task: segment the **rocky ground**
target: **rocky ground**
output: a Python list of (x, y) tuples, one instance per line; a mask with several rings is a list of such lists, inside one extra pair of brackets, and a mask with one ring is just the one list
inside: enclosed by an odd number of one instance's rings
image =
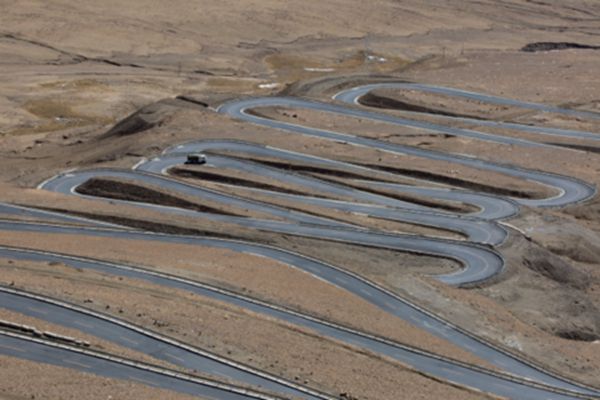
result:
[[(104, 1), (100, 3), (32, 0), (4, 7), (0, 19), (0, 201), (75, 213), (148, 230), (227, 237), (279, 246), (315, 257), (364, 275), (437, 312), (456, 323), (564, 375), (598, 386), (600, 323), (600, 211), (598, 200), (557, 210), (525, 210), (511, 221), (511, 239), (498, 249), (507, 259), (507, 270), (491, 282), (471, 289), (448, 288), (427, 275), (456, 270), (457, 263), (430, 257), (261, 232), (197, 218), (170, 217), (112, 202), (70, 198), (33, 189), (42, 181), (66, 169), (100, 167), (129, 168), (144, 157), (153, 157), (172, 144), (201, 139), (245, 140), (322, 157), (398, 169), (395, 182), (469, 188), (492, 193), (536, 198), (552, 194), (547, 188), (497, 174), (298, 136), (237, 122), (210, 109), (226, 100), (242, 96), (281, 93), (328, 101), (337, 90), (361, 83), (395, 80), (428, 83), (586, 110), (600, 111), (597, 38), (600, 8), (596, 2), (570, 0), (555, 4), (520, 0), (427, 2), (378, 0), (374, 2), (340, 1), (290, 3), (277, 0), (149, 3)], [(347, 393), (360, 399), (485, 397), (426, 377), (398, 363), (221, 304), (137, 282), (122, 282), (112, 277), (38, 264), (19, 264), (1, 260), (2, 282), (99, 308), (123, 309), (121, 317), (152, 327), (152, 320), (169, 320), (165, 332), (286, 377), (300, 380), (333, 394)], [(292, 269), (267, 260), (211, 250), (142, 243), (126, 244), (90, 238), (65, 238), (0, 232), (0, 244), (36, 248), (138, 264), (193, 278), (313, 314), (435, 352), (482, 365), (487, 363), (382, 313), (359, 298)], [(525, 149), (408, 129), (397, 130), (381, 124), (311, 112), (273, 108), (258, 110), (265, 116), (439, 151), (472, 154), (485, 159), (578, 177), (600, 185), (600, 142), (536, 136), (508, 130), (481, 129), (559, 146), (545, 149)], [(134, 383), (106, 379), (2, 356), (0, 395), (12, 399), (39, 397), (41, 393), (60, 398), (185, 398)], [(600, 132), (599, 121), (563, 117), (407, 91), (379, 90), (363, 101), (382, 112), (439, 123), (448, 114)], [(132, 187), (129, 182), (99, 181), (83, 189), (123, 198), (151, 198), (158, 203), (244, 216), (263, 217), (245, 210), (174, 195), (156, 188)], [(306, 190), (290, 184), (275, 183), (243, 172), (209, 171), (188, 167), (173, 171), (181, 180), (256, 199), (251, 190), (226, 185), (233, 182), (253, 187), (275, 186), (289, 192)], [(304, 211), (388, 231), (462, 239), (459, 235), (434, 229), (305, 207)], [(353, 180), (330, 171), (311, 171), (311, 175), (348, 184)], [(432, 207), (466, 213), (469, 205), (433, 201)], [(117, 353), (128, 352), (77, 332), (68, 332)], [(39, 379), (18, 385), (15, 378), (33, 370)], [(45, 324), (1, 311), (2, 318)], [(205, 327), (198, 336), (188, 318)], [(422, 204), (429, 199), (413, 197), (404, 199)]]

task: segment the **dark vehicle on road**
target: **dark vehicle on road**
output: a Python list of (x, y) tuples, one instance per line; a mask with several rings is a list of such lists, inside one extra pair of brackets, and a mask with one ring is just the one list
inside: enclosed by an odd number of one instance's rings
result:
[(201, 165), (206, 163), (206, 156), (203, 154), (197, 154), (193, 153), (195, 154), (188, 154), (187, 157), (185, 164)]

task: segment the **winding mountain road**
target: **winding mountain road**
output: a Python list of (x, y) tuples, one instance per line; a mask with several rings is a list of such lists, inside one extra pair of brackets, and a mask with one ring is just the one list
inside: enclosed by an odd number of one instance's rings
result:
[[(578, 179), (459, 155), (442, 153), (269, 119), (247, 111), (268, 107), (280, 107), (306, 109), (382, 122), (398, 127), (410, 127), (509, 145), (535, 147), (547, 145), (531, 141), (401, 118), (357, 107), (360, 97), (372, 90), (382, 88), (428, 90), (454, 96), (471, 96), (476, 94), (445, 88), (392, 83), (363, 86), (339, 93), (334, 99), (352, 104), (352, 106), (283, 97), (250, 98), (223, 104), (217, 111), (245, 121), (278, 130), (433, 160), (449, 162), (482, 170), (496, 172), (549, 186), (556, 194), (544, 199), (508, 198), (459, 190), (403, 185), (384, 182), (367, 182), (391, 191), (471, 204), (479, 209), (469, 215), (460, 215), (274, 168), (259, 163), (221, 154), (208, 156), (210, 166), (249, 172), (280, 183), (286, 182), (347, 200), (339, 200), (258, 189), (251, 190), (290, 202), (373, 216), (378, 218), (439, 228), (461, 234), (467, 240), (451, 240), (411, 235), (391, 234), (231, 195), (181, 182), (166, 176), (171, 168), (182, 163), (189, 152), (225, 150), (365, 174), (373, 171), (360, 166), (251, 143), (216, 140), (186, 143), (169, 148), (159, 157), (140, 163), (132, 170), (95, 169), (63, 173), (40, 184), (41, 189), (82, 196), (76, 189), (91, 178), (113, 178), (166, 189), (172, 192), (255, 211), (277, 219), (257, 219), (199, 212), (138, 202), (128, 203), (166, 213), (195, 216), (260, 230), (445, 257), (458, 261), (464, 267), (452, 273), (436, 276), (440, 281), (454, 285), (468, 285), (488, 279), (503, 271), (503, 258), (492, 248), (505, 240), (508, 233), (497, 221), (518, 214), (519, 204), (535, 207), (557, 207), (584, 201), (596, 194), (594, 187)], [(523, 399), (558, 399), (588, 397), (600, 398), (600, 391), (557, 376), (515, 354), (453, 324), (365, 278), (306, 256), (267, 246), (231, 240), (150, 233), (93, 223), (88, 226), (66, 226), (0, 220), (0, 230), (67, 234), (187, 244), (225, 249), (268, 257), (304, 271), (367, 300), (393, 316), (399, 317), (476, 355), (505, 372), (500, 373), (461, 363), (271, 304), (196, 282), (135, 267), (24, 249), (0, 248), (0, 257), (24, 260), (58, 261), (81, 268), (89, 268), (107, 273), (144, 279), (154, 283), (187, 290), (314, 330), (321, 334), (383, 354), (440, 378), (502, 396)], [(0, 288), (2, 307), (79, 329), (182, 366), (220, 374), (237, 381), (265, 388), (278, 393), (312, 399), (328, 397), (309, 388), (295, 386), (286, 381), (250, 368), (242, 369), (227, 360), (153, 335), (124, 325), (114, 319), (61, 305), (56, 301)], [(587, 138), (596, 134), (510, 124), (509, 128), (535, 133)], [(0, 212), (50, 217), (59, 222), (76, 222), (71, 217), (0, 204)], [(510, 105), (536, 110), (595, 118), (588, 113), (510, 100)], [(140, 345), (134, 346), (109, 334), (117, 327), (122, 330), (122, 336)], [(479, 100), (500, 103), (501, 98), (479, 95)], [(490, 126), (496, 122), (469, 119), (468, 123)], [(85, 320), (89, 330), (77, 323)], [(79, 224), (89, 221), (77, 218)], [(40, 308), (47, 311), (35, 314)]]

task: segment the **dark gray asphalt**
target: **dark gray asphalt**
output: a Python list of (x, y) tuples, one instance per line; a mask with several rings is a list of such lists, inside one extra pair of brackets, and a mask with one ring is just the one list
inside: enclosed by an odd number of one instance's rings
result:
[[(285, 194), (264, 190), (254, 190), (273, 197), (285, 198), (297, 203), (309, 204), (341, 211), (364, 214), (383, 219), (412, 223), (439, 228), (464, 234), (471, 242), (485, 244), (497, 245), (503, 242), (507, 236), (506, 231), (495, 222), (490, 221), (489, 213), (500, 214), (504, 216), (513, 215), (518, 208), (504, 200), (498, 200), (493, 203), (495, 209), (487, 209), (483, 207), (492, 205), (492, 201), (483, 202), (483, 197), (455, 195), (453, 200), (472, 201), (477, 206), (482, 206), (482, 210), (472, 217), (435, 211), (428, 207), (316, 179), (270, 168), (259, 164), (227, 157), (211, 155), (209, 165), (216, 168), (226, 168), (253, 173), (259, 176), (267, 177), (273, 182), (290, 183), (304, 187), (308, 190), (317, 190), (325, 194), (352, 199), (351, 201), (337, 201), (324, 198)], [(170, 168), (185, 161), (185, 156), (178, 153), (170, 153), (137, 165), (136, 170), (158, 174), (166, 174)], [(404, 193), (410, 192), (423, 195), (427, 193), (439, 197), (453, 197), (446, 191), (422, 188), (404, 188), (400, 185), (393, 188)], [(244, 146), (240, 143), (222, 142), (220, 148), (229, 150), (250, 151), (255, 154), (258, 149), (250, 145)], [(282, 159), (289, 159), (287, 152), (272, 148), (262, 148), (264, 154)], [(188, 152), (207, 150), (203, 143), (186, 144), (181, 150)], [(211, 140), (209, 148), (214, 150), (216, 143)], [(343, 226), (333, 220), (331, 225)], [(245, 208), (253, 208), (253, 204), (249, 203)], [(300, 222), (311, 223), (308, 219)], [(306, 162), (312, 161), (307, 157)]]
[[(299, 390), (290, 382), (235, 363), (177, 341), (117, 319), (113, 317), (38, 295), (30, 295), (0, 286), (0, 303), (3, 308), (44, 320), (50, 319), (54, 323), (75, 329), (151, 356), (158, 359), (192, 370), (202, 371), (215, 377), (224, 378), (285, 395), (314, 400), (330, 398), (308, 390)], [(125, 272), (106, 264), (97, 264), (91, 260), (78, 260), (57, 255), (44, 257), (42, 253), (29, 253), (30, 259), (41, 259), (61, 262), (79, 268), (91, 268), (112, 273)], [(20, 259), (27, 258), (27, 254), (14, 251), (2, 252), (5, 257), (12, 253), (12, 259)], [(133, 275), (151, 280), (151, 275), (131, 272), (129, 276)]]
[[(335, 95), (334, 99), (349, 103), (358, 104), (361, 97), (373, 90), (380, 89), (397, 89), (404, 90), (419, 91), (469, 99), (491, 104), (496, 104), (517, 107), (537, 111), (567, 115), (587, 119), (600, 119), (600, 113), (590, 111), (569, 109), (543, 104), (521, 101), (502, 97), (483, 94), (452, 88), (413, 83), (380, 83), (378, 84), (370, 84), (352, 88), (341, 92)], [(449, 117), (449, 119), (460, 120), (482, 126), (490, 126), (505, 127), (518, 130), (543, 134), (579, 138), (585, 138), (595, 140), (600, 140), (600, 135), (589, 132), (563, 129), (542, 127), (504, 122), (490, 121), (468, 118)]]
[[(105, 358), (98, 354), (88, 354), (71, 350), (57, 345), (50, 342), (8, 332), (0, 331), (0, 353), (22, 359), (76, 369), (80, 371), (99, 375), (110, 378), (125, 379), (138, 382), (148, 386), (160, 388), (216, 400), (232, 400), (269, 399), (270, 397), (244, 390), (234, 391), (236, 388), (232, 386), (228, 389), (222, 388), (215, 382), (196, 380), (192, 381), (176, 375), (169, 375), (152, 370), (147, 370)], [(35, 379), (35, 376), (27, 376), (22, 379)]]
[[(224, 104), (218, 111), (249, 122), (294, 133), (380, 149), (385, 151), (451, 162), (529, 180), (555, 188), (557, 195), (546, 199), (507, 199), (461, 191), (378, 183), (373, 185), (404, 192), (475, 204), (481, 211), (468, 216), (460, 216), (365, 192), (227, 157), (209, 156), (209, 164), (216, 167), (236, 168), (271, 178), (276, 181), (293, 183), (352, 199), (345, 202), (271, 192), (273, 196), (285, 197), (292, 200), (395, 220), (440, 227), (465, 234), (469, 240), (494, 245), (503, 241), (507, 233), (493, 221), (513, 215), (518, 211), (517, 203), (540, 207), (561, 206), (588, 199), (596, 193), (595, 188), (578, 179), (479, 160), (468, 156), (441, 153), (267, 119), (245, 113), (248, 109), (271, 106), (311, 109), (385, 122), (397, 126), (406, 126), (511, 145), (536, 147), (544, 145), (529, 141), (404, 119), (354, 108), (293, 98), (270, 97), (241, 100)], [(502, 270), (503, 262), (500, 256), (489, 248), (462, 242), (402, 235), (384, 234), (337, 222), (200, 188), (158, 176), (182, 161), (182, 153), (235, 147), (238, 151), (343, 168), (350, 171), (364, 168), (287, 151), (238, 142), (206, 141), (180, 145), (172, 148), (163, 156), (138, 165), (138, 171), (96, 170), (64, 173), (44, 183), (41, 188), (73, 194), (77, 186), (92, 177), (117, 177), (145, 183), (216, 201), (252, 209), (285, 219), (284, 222), (202, 214), (206, 218), (226, 221), (258, 229), (430, 254), (452, 258), (461, 262), (466, 267), (454, 274), (439, 276), (441, 281), (459, 285), (488, 279)], [(0, 221), (0, 230), (35, 231), (172, 242), (224, 248), (269, 257), (305, 271), (356, 294), (385, 310), (461, 347), (514, 375), (557, 388), (597, 396), (599, 392), (556, 377), (494, 346), (360, 277), (310, 258), (273, 248), (235, 241), (145, 233), (130, 230), (70, 227)], [(317, 330), (323, 334), (388, 355), (441, 378), (512, 398), (572, 398), (573, 395), (515, 382), (394, 344), (379, 340), (302, 315), (211, 288), (146, 274), (143, 278), (174, 286), (184, 285), (187, 290), (201, 290), (203, 294)], [(45, 259), (63, 256), (2, 249), (0, 254), (10, 258)], [(134, 270), (95, 261), (78, 259), (86, 268), (107, 269), (111, 272), (132, 274)], [(336, 96), (341, 100), (354, 102), (364, 93), (359, 88)], [(135, 203), (140, 206), (156, 208), (166, 212), (191, 215), (192, 211)], [(49, 320), (62, 313), (65, 324), (74, 323), (72, 315), (64, 315), (65, 311), (54, 310), (46, 316)], [(19, 301), (7, 302), (18, 309)], [(266, 379), (271, 386), (276, 381)]]
[[(335, 267), (300, 255), (269, 247), (235, 241), (93, 228), (69, 227), (0, 221), (0, 230), (29, 231), (105, 237), (178, 243), (230, 249), (239, 252), (259, 255), (274, 259), (310, 273), (337, 286), (348, 289), (391, 314), (409, 321), (413, 324), (462, 347), (510, 373), (559, 388), (586, 393), (595, 392), (564, 381), (497, 349), (394, 294), (358, 276), (342, 271)], [(340, 329), (325, 322), (221, 291), (212, 290), (206, 286), (191, 285), (183, 281), (147, 273), (141, 274), (130, 268), (119, 267), (112, 264), (73, 258), (39, 252), (23, 252), (18, 250), (1, 248), (0, 255), (12, 259), (59, 261), (81, 268), (91, 268), (105, 272), (144, 279), (160, 284), (192, 290), (196, 293), (262, 313), (302, 326), (313, 329), (322, 334), (384, 354), (445, 379), (512, 397), (519, 392), (519, 398), (539, 398), (539, 389), (534, 388), (528, 393), (521, 382), (515, 385), (501, 378), (502, 383), (494, 382), (496, 378), (480, 372), (474, 375), (470, 372), (456, 373), (457, 366), (442, 362), (430, 356), (423, 356), (410, 350), (346, 330)], [(561, 398), (565, 395), (544, 391), (546, 398)], [(53, 314), (46, 314), (46, 319), (53, 321)]]
[[(47, 315), (51, 313), (54, 322), (80, 330), (132, 349), (140, 351), (179, 366), (196, 369), (214, 375), (232, 379), (257, 386), (262, 383), (264, 388), (305, 399), (331, 399), (331, 397), (312, 395), (261, 377), (257, 374), (247, 372), (214, 360), (179, 346), (159, 340), (134, 330), (125, 328), (114, 318), (81, 309), (77, 311), (70, 309), (71, 305), (39, 296), (29, 297), (25, 294), (14, 294), (6, 291), (10, 289), (0, 287), (0, 298), (5, 308), (41, 319), (47, 319)], [(453, 382), (479, 388), (496, 386), (504, 396), (513, 397), (523, 394), (522, 399), (535, 399), (542, 395), (555, 399), (569, 399), (573, 397), (565, 393), (554, 393), (549, 397), (546, 388), (534, 388), (505, 376), (495, 376), (489, 371), (470, 367), (443, 359), (416, 350), (379, 342), (379, 348), (394, 355), (397, 360), (406, 359), (412, 361), (417, 360), (421, 370), (438, 376), (445, 375)], [(86, 370), (108, 376), (119, 377), (112, 368), (100, 367), (88, 357), (74, 354), (69, 358), (43, 360), (57, 365), (74, 364), (70, 359), (75, 359)], [(132, 369), (126, 377), (130, 379), (140, 380), (140, 371)], [(169, 388), (159, 376), (153, 385)], [(230, 392), (226, 391), (215, 398), (232, 398)], [(4, 352), (3, 337), (0, 331), (0, 352)], [(204, 394), (206, 388), (202, 387), (192, 394)], [(22, 346), (18, 352), (29, 352), (29, 346)], [(39, 357), (36, 351), (31, 351), (30, 357)], [(365, 338), (359, 338), (359, 345)]]
[(434, 132), (470, 137), (476, 139), (511, 145), (538, 147), (545, 146), (538, 143), (492, 134), (467, 130), (400, 118), (389, 115), (327, 103), (323, 103), (295, 98), (281, 97), (267, 97), (245, 99), (224, 104), (217, 111), (251, 123), (297, 134), (344, 142), (349, 144), (377, 149), (401, 155), (405, 154), (422, 158), (453, 163), (483, 170), (496, 172), (546, 185), (556, 189), (557, 195), (544, 199), (514, 199), (519, 203), (534, 207), (558, 207), (589, 199), (596, 194), (596, 189), (591, 185), (575, 178), (521, 168), (506, 164), (499, 164), (471, 157), (445, 153), (371, 139), (348, 134), (319, 129), (273, 120), (247, 113), (247, 110), (263, 107), (279, 107), (307, 109), (383, 122), (402, 127), (415, 127)]
[[(170, 191), (237, 205), (241, 207), (252, 208), (294, 221), (302, 223), (290, 223), (278, 221), (246, 218), (204, 213), (188, 210), (171, 208), (149, 204), (134, 203), (142, 207), (155, 209), (181, 215), (194, 215), (217, 221), (221, 221), (262, 230), (367, 245), (396, 250), (417, 252), (455, 259), (466, 267), (450, 274), (440, 275), (436, 278), (446, 283), (456, 285), (470, 284), (485, 280), (499, 273), (503, 267), (503, 262), (500, 256), (489, 248), (481, 247), (465, 242), (429, 238), (412, 235), (386, 234), (360, 229), (350, 229), (338, 223), (327, 224), (329, 220), (236, 198), (151, 174), (144, 174), (132, 171), (103, 169), (73, 172), (51, 179), (44, 185), (44, 189), (66, 194), (74, 193), (77, 187), (93, 177), (106, 177), (121, 178), (169, 189)], [(503, 236), (504, 231), (499, 228), (496, 230), (474, 229), (480, 226), (492, 226), (487, 220), (471, 221), (465, 220), (464, 225), (486, 241), (494, 231)], [(431, 218), (433, 223), (434, 216), (423, 214), (422, 219)], [(395, 212), (383, 210), (382, 213), (388, 213), (392, 219)], [(456, 218), (457, 225), (462, 221)], [(110, 200), (117, 203), (124, 201)], [(446, 216), (439, 216), (440, 221)]]

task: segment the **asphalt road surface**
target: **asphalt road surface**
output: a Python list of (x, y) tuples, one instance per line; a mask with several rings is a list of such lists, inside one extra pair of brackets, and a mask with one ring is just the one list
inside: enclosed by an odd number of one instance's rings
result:
[[(192, 395), (200, 395), (206, 399), (223, 400), (246, 400), (250, 399), (273, 400), (277, 398), (230, 385), (223, 385), (218, 382), (188, 377), (173, 371), (167, 371), (149, 366), (143, 366), (139, 363), (134, 363), (93, 352), (83, 352), (78, 349), (10, 332), (0, 331), (0, 352), (5, 355), (16, 357), (27, 360), (66, 367), (111, 378), (131, 380), (145, 385)], [(32, 375), (25, 379), (36, 379)]]
[[(442, 153), (264, 118), (246, 111), (273, 106), (308, 109), (383, 122), (399, 127), (411, 127), (515, 146), (547, 146), (535, 142), (396, 117), (358, 107), (360, 97), (369, 91), (383, 86), (379, 83), (339, 93), (334, 99), (354, 104), (350, 106), (283, 97), (252, 98), (225, 103), (217, 111), (248, 122), (283, 131), (392, 152), (454, 163), (536, 182), (553, 188), (556, 195), (543, 199), (508, 198), (466, 191), (375, 182), (366, 183), (388, 190), (471, 204), (479, 210), (469, 215), (461, 215), (277, 169), (240, 158), (210, 154), (208, 164), (218, 168), (231, 168), (267, 177), (273, 182), (286, 182), (349, 199), (344, 201), (258, 189), (252, 190), (291, 201), (386, 219), (435, 227), (460, 233), (467, 239), (463, 241), (384, 233), (183, 183), (166, 176), (171, 168), (182, 163), (187, 152), (227, 150), (361, 173), (369, 172), (368, 168), (250, 143), (214, 140), (175, 145), (161, 156), (139, 164), (131, 171), (101, 169), (63, 173), (41, 184), (41, 189), (76, 195), (78, 186), (95, 177), (116, 178), (163, 188), (173, 192), (253, 210), (279, 219), (256, 219), (204, 213), (137, 202), (133, 204), (179, 215), (193, 215), (255, 229), (452, 258), (464, 265), (459, 271), (436, 277), (447, 284), (464, 285), (489, 279), (503, 270), (503, 258), (491, 248), (503, 242), (508, 234), (496, 221), (518, 214), (519, 204), (537, 207), (562, 206), (590, 199), (597, 192), (593, 186), (574, 178), (485, 161), (473, 157)], [(126, 276), (133, 276), (161, 284), (185, 289), (313, 329), (322, 334), (387, 355), (437, 377), (499, 395), (518, 399), (575, 398), (581, 395), (599, 397), (600, 392), (557, 376), (452, 324), (370, 281), (337, 267), (288, 251), (239, 241), (149, 233), (90, 223), (91, 227), (0, 221), (1, 230), (43, 232), (191, 244), (265, 256), (302, 270), (365, 299), (392, 315), (401, 318), (478, 356), (516, 378), (452, 361), (272, 305), (197, 283), (150, 273), (134, 267), (118, 265), (48, 253), (1, 248), (0, 256), (28, 260), (59, 260), (68, 264)], [(176, 364), (178, 358), (186, 360), (181, 365), (219, 374), (238, 381), (305, 398), (318, 398), (322, 395), (308, 388), (296, 387), (259, 371), (241, 370), (227, 361), (176, 346), (117, 324), (124, 339), (119, 344), (142, 351), (158, 345), (160, 357)], [(1, 290), (2, 306), (31, 315), (37, 310), (47, 310), (34, 316), (82, 330), (88, 325), (91, 333), (110, 339), (115, 322), (52, 303), (51, 299), (37, 299)], [(414, 89), (482, 100), (499, 104), (508, 100), (445, 88), (417, 85)], [(510, 105), (547, 112), (556, 112), (590, 118), (596, 118), (590, 113), (510, 100)], [(590, 133), (509, 124), (511, 129), (571, 137), (587, 137)], [(3, 205), (0, 212), (40, 216), (45, 212)], [(60, 222), (72, 222), (69, 216), (53, 213), (49, 217)], [(489, 126), (493, 122), (470, 119), (468, 123)], [(407, 88), (406, 84), (385, 84), (390, 88)]]

